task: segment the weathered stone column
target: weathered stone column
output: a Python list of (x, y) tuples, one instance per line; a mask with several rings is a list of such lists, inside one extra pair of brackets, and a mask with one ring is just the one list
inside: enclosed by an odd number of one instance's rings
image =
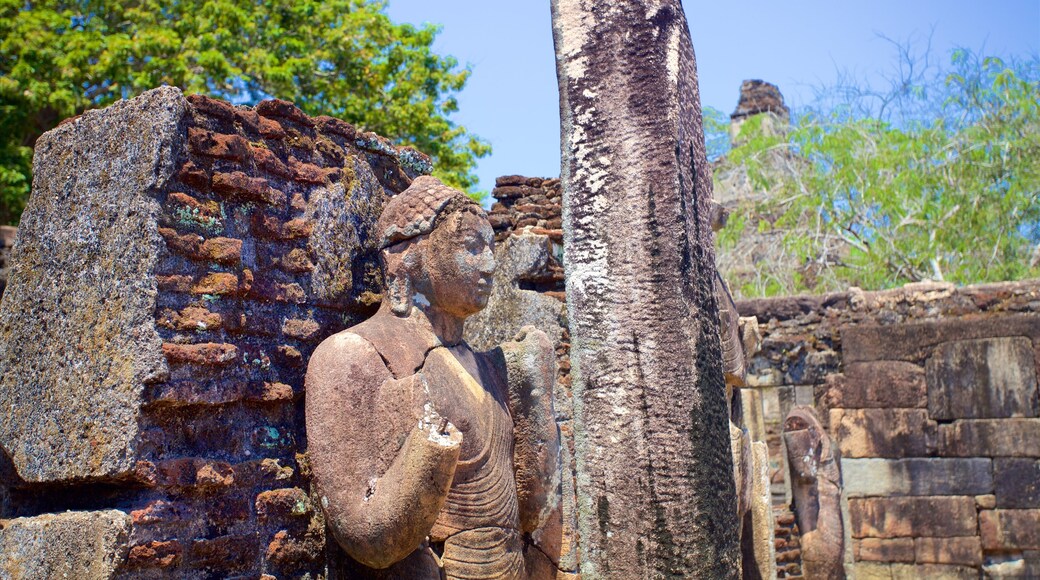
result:
[(553, 0), (553, 20), (561, 98), (564, 211), (568, 308), (571, 329), (582, 576), (586, 578), (734, 578), (739, 576), (738, 528), (719, 335), (710, 213), (712, 177), (705, 156), (694, 55), (684, 14), (679, 0), (631, 0), (614, 4), (587, 0)]

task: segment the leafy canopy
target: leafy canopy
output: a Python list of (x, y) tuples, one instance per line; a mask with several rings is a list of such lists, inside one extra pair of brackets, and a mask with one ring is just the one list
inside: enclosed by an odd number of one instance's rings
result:
[(16, 224), (27, 197), (30, 183), (31, 147), (41, 133), (54, 127), (60, 120), (164, 84), (249, 105), (271, 96), (291, 101), (310, 115), (331, 115), (416, 147), (432, 156), (438, 176), (451, 185), (472, 191), (478, 180), (473, 172), (477, 159), (490, 153), (489, 145), (449, 119), (459, 109), (454, 95), (463, 88), (469, 74), (453, 57), (437, 55), (431, 48), (439, 27), (392, 23), (385, 13), (385, 1), (337, 0), (0, 0), (0, 220)]
[[(731, 226), (743, 232), (726, 232), (720, 238), (724, 251), (736, 247), (739, 237), (749, 232), (781, 234), (784, 263), (759, 263), (759, 275), (729, 281), (744, 296), (844, 289), (852, 285), (874, 290), (929, 279), (963, 284), (1040, 277), (1040, 60), (1010, 62), (957, 49), (947, 65), (932, 73), (904, 74), (890, 93), (849, 92), (850, 87), (837, 87), (842, 97), (824, 107), (804, 112), (787, 134), (765, 131), (750, 121), (741, 130), (741, 144), (728, 152), (726, 164), (743, 164), (754, 187), (774, 192), (764, 201), (745, 204), (737, 209)], [(779, 150), (798, 160), (781, 172), (767, 166)]]

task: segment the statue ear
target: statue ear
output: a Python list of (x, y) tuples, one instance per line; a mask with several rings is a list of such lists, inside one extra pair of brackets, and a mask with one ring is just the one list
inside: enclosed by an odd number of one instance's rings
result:
[(382, 256), (385, 268), (386, 288), (386, 295), (393, 313), (403, 317), (408, 315), (412, 307), (415, 289), (414, 278), (421, 270), (421, 261), (418, 249), (415, 244), (410, 241), (406, 241), (382, 250)]
[(403, 317), (408, 315), (412, 304), (413, 290), (410, 279), (407, 275), (391, 276), (388, 272), (387, 281), (387, 296), (391, 307), (391, 311), (396, 315)]

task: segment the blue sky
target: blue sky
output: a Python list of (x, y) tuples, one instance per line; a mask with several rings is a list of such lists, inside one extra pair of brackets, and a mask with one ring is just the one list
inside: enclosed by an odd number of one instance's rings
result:
[[(893, 47), (878, 35), (923, 46), (930, 37), (933, 54), (945, 59), (952, 48), (963, 47), (1002, 57), (1035, 55), (1040, 49), (1040, 0), (898, 0), (845, 1), (825, 0), (714, 2), (685, 0), (684, 5), (696, 52), (702, 103), (729, 113), (735, 107), (742, 79), (759, 78), (777, 84), (791, 107), (809, 104), (813, 87), (833, 83), (839, 69), (876, 81), (880, 72), (890, 70), (896, 59)], [(472, 69), (470, 81), (459, 97), (460, 111), (452, 118), (492, 144), (495, 152), (480, 161), (478, 172), (483, 190), (491, 190), (498, 175), (556, 176), (559, 172), (559, 117), (549, 0), (498, 2), (471, 0), (389, 0), (388, 13), (395, 22), (437, 23), (444, 27), (434, 46), (438, 53), (451, 55)]]

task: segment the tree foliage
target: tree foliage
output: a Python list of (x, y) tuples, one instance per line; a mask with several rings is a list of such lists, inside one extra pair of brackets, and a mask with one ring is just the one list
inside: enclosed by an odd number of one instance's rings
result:
[[(952, 52), (949, 65), (929, 74), (905, 65), (892, 91), (882, 94), (861, 90), (850, 96), (847, 86), (837, 88), (845, 98), (801, 115), (787, 134), (759, 131), (756, 123), (747, 123), (742, 130), (742, 144), (727, 153), (727, 164), (743, 164), (755, 187), (773, 192), (766, 200), (747, 204), (735, 210), (733, 230), (720, 237), (724, 248), (733, 248), (747, 232), (780, 232), (785, 263), (761, 264), (764, 275), (729, 281), (743, 296), (843, 289), (852, 285), (874, 290), (922, 280), (944, 280), (962, 284), (1040, 276), (1040, 61), (1008, 62), (962, 50)], [(779, 172), (771, 161), (779, 150), (800, 161)]]
[(61, 120), (165, 84), (247, 105), (272, 97), (290, 100), (310, 115), (327, 114), (417, 147), (433, 157), (439, 178), (469, 191), (476, 186), (475, 160), (491, 152), (488, 145), (449, 118), (457, 109), (456, 93), (463, 88), (469, 73), (451, 57), (435, 54), (431, 47), (439, 28), (392, 23), (385, 13), (385, 1), (339, 0), (0, 0), (0, 197), (2, 220), (16, 222), (28, 193), (32, 143)]

